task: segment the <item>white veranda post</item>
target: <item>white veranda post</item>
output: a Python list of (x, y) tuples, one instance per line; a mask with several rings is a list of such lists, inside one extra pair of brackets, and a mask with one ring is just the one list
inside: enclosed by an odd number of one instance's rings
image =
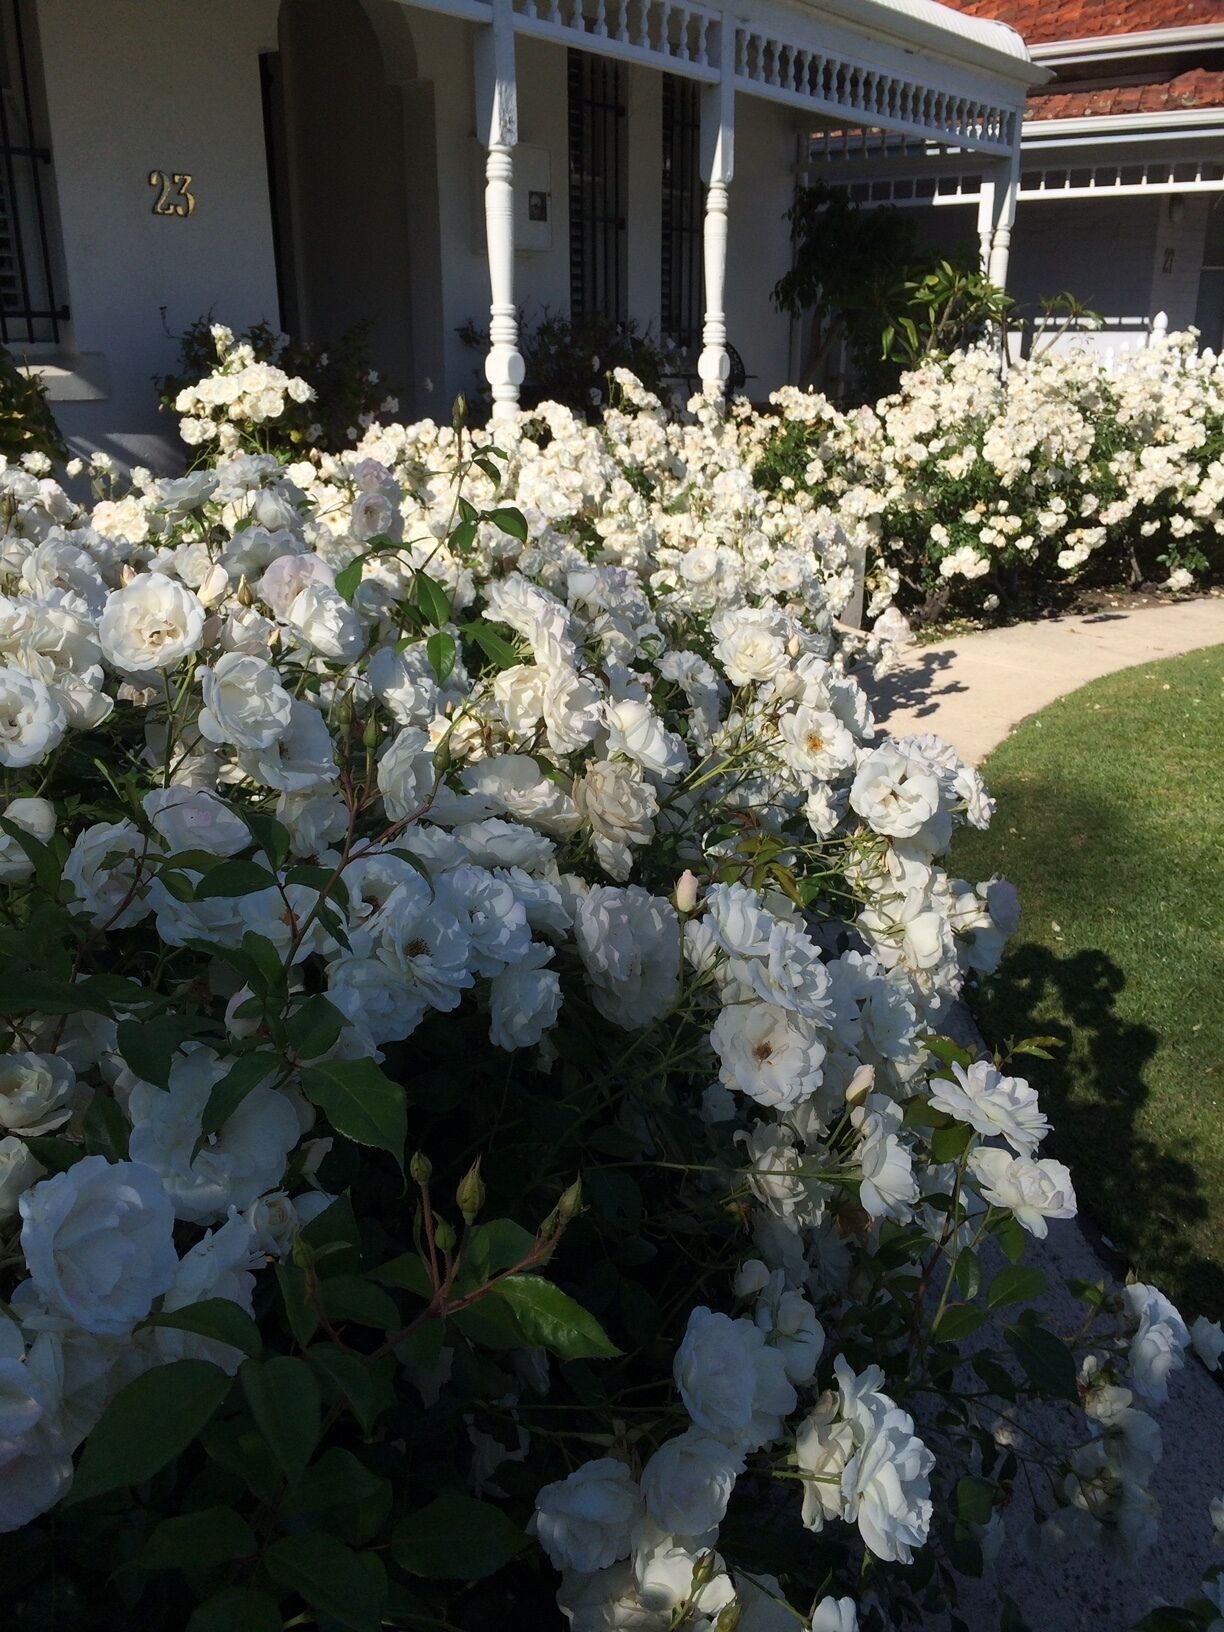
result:
[(493, 0), (492, 22), (478, 32), (476, 43), (477, 127), (482, 145), (486, 148), (485, 222), (490, 285), (490, 348), (485, 361), (485, 373), (493, 394), (492, 418), (504, 418), (516, 412), (525, 365), (518, 349), (518, 325), (514, 291), (514, 217), (513, 150), (517, 140), (517, 97), (512, 0)]
[(993, 227), (988, 268), (990, 281), (1000, 289), (1005, 289), (1007, 284), (1011, 239), (1015, 220), (1019, 187), (1020, 154), (1018, 145), (1007, 158), (998, 161), (990, 186), (993, 194)]
[(706, 190), (703, 236), (705, 307), (698, 371), (705, 395), (724, 400), (730, 366), (725, 308), (725, 284), (728, 229), (729, 184), (732, 178), (734, 159), (734, 62), (735, 22), (728, 13), (718, 27), (719, 81), (703, 90), (701, 110), (701, 171)]
[(989, 275), (995, 220), (996, 188), (993, 174), (988, 172), (982, 176), (978, 205), (977, 226), (980, 250), (980, 270), (985, 277)]

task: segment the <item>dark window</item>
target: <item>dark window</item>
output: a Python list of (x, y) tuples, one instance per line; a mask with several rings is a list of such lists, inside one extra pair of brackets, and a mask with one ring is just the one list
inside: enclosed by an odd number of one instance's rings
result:
[(569, 124), (570, 255), (571, 314), (574, 320), (598, 316), (620, 321), (625, 318), (625, 269), (626, 230), (625, 207), (625, 105), (622, 68), (614, 62), (571, 49), (568, 54)]
[(663, 75), (661, 315), (662, 336), (684, 349), (693, 348), (700, 338), (703, 309), (703, 195), (699, 164), (700, 122), (700, 88), (697, 83), (671, 75)]
[(34, 8), (30, 0), (0, 0), (0, 340), (9, 345), (60, 340), (60, 324), (69, 315), (55, 288), (54, 227), (54, 191)]

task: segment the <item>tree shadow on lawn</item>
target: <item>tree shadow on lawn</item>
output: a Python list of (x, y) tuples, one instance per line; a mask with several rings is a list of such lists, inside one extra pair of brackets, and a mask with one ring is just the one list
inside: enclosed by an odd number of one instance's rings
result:
[(1117, 1001), (1127, 982), (1123, 970), (1100, 949), (1086, 949), (1064, 956), (1031, 942), (1011, 948), (998, 975), (984, 984), (971, 1002), (976, 1018), (994, 1044), (1036, 1035), (1058, 1037), (1063, 1043), (1050, 1062), (1021, 1055), (1015, 1065), (1037, 1085), (1054, 1130), (1045, 1152), (1067, 1162), (1076, 1184), (1082, 1221), (1096, 1227), (1126, 1266), (1158, 1284), (1192, 1316), (1202, 1312), (1215, 1319), (1224, 1307), (1224, 1267), (1198, 1252), (1186, 1231), (1211, 1217), (1194, 1163), (1156, 1144), (1137, 1126), (1139, 1113), (1152, 1095), (1143, 1075), (1162, 1041), (1155, 1030), (1117, 1014)]

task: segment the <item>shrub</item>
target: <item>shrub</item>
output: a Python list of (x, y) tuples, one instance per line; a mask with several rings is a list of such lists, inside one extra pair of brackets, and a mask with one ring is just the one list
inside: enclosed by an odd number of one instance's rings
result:
[(369, 361), (368, 324), (358, 324), (333, 343), (302, 341), (281, 333), (262, 321), (238, 335), (204, 316), (188, 326), (181, 339), (178, 372), (157, 382), (163, 408), (178, 415), (182, 441), (208, 455), (240, 451), (266, 452), (288, 457), (311, 448), (329, 451), (347, 447), (382, 414), (394, 413), (399, 405)]
[(840, 416), (821, 398), (784, 390), (774, 398), (779, 418), (752, 431), (756, 477), (768, 491), (808, 494), (829, 506), (851, 494), (875, 516), (871, 574), (879, 605), (894, 594), (902, 606), (927, 616), (997, 607), (1026, 610), (1059, 602), (1073, 585), (1136, 583), (1159, 578), (1175, 591), (1220, 571), (1224, 525), (1224, 365), (1210, 353), (1198, 355), (1193, 333), (1160, 338), (1109, 366), (1082, 351), (1046, 352), (1001, 371), (996, 353), (985, 347), (929, 359), (903, 377), (899, 390), (870, 409)]
[[(689, 364), (676, 348), (645, 333), (631, 320), (619, 321), (597, 314), (579, 320), (547, 312), (533, 324), (520, 314), (519, 348), (526, 368), (520, 396), (523, 408), (533, 408), (546, 401), (562, 404), (591, 423), (597, 422), (609, 401), (610, 378), (619, 370), (632, 374), (650, 393), (662, 393), (667, 378), (689, 370)], [(465, 344), (484, 355), (489, 346), (489, 330), (468, 322), (459, 332)]]
[[(291, 463), (243, 452), (177, 480), (150, 478), (46, 527), (51, 492), (3, 475), (16, 501), (2, 568), (22, 621), (0, 667), (3, 1011), (10, 1033), (0, 1070), (6, 1310), (0, 1314), (0, 1587), (13, 1628), (100, 1632), (440, 1624), (468, 1629), (556, 1624), (552, 1595), (576, 1627), (769, 1628), (789, 1601), (820, 1630), (907, 1626), (980, 1566), (1018, 1475), (1051, 1480), (1044, 1538), (1140, 1548), (1155, 1529), (1145, 1485), (1159, 1449), (1153, 1421), (1123, 1394), (1157, 1405), (1191, 1335), (1154, 1288), (1079, 1288), (1084, 1318), (1065, 1340), (1032, 1307), (1044, 1277), (1019, 1263), (1026, 1237), (1075, 1212), (1070, 1174), (1038, 1153), (1047, 1123), (1016, 1067), (1040, 1039), (978, 1063), (938, 1034), (968, 972), (993, 968), (1017, 912), (1006, 883), (952, 880), (940, 862), (957, 823), (990, 820), (980, 779), (936, 738), (880, 741), (829, 609), (845, 568), (818, 556), (816, 508), (754, 487), (735, 420), (670, 421), (656, 400), (622, 377), (623, 404), (593, 428), (555, 404), (481, 434), (429, 424), (375, 428), (352, 450)], [(1064, 1453), (1029, 1438), (1020, 1407), (1047, 1398), (1073, 1428)]]
[(11, 353), (0, 346), (0, 456), (13, 463), (28, 455), (41, 456), (44, 460), (67, 461), (68, 452), (50, 407), (45, 390), (38, 378), (19, 369)]

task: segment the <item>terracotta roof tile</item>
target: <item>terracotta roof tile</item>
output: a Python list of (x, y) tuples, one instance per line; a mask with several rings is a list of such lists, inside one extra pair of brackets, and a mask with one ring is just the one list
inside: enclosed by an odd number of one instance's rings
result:
[(1061, 91), (1054, 87), (1032, 93), (1025, 111), (1027, 119), (1043, 119), (1159, 112), (1167, 110), (1195, 108), (1224, 108), (1224, 70), (1195, 68), (1179, 74), (1163, 82), (1122, 86), (1103, 85), (1098, 88)]
[(945, 0), (956, 9), (974, 16), (997, 20), (1014, 26), (1029, 44), (1089, 38), (1203, 24), (1224, 22), (1224, 8), (1219, 0)]

